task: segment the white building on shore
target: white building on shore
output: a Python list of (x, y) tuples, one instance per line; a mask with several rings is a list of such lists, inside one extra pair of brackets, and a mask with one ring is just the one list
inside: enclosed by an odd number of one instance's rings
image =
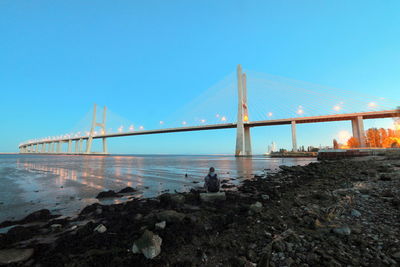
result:
[(272, 153), (270, 152), (275, 152), (277, 151), (276, 144), (275, 142), (272, 142), (271, 145), (268, 145), (268, 149), (266, 154), (268, 154), (268, 155)]

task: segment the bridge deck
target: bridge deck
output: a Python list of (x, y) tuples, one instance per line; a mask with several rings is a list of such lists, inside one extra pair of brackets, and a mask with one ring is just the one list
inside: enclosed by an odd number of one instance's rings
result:
[[(365, 119), (389, 118), (400, 116), (400, 110), (395, 110), (375, 111), (371, 112), (353, 113), (306, 117), (300, 117), (284, 119), (271, 120), (253, 121), (246, 124), (250, 127), (268, 126), (277, 125), (287, 125), (294, 121), (298, 124), (337, 121), (351, 120), (361, 115)], [(93, 136), (93, 139), (104, 138), (142, 135), (166, 133), (183, 132), (209, 130), (236, 128), (237, 123), (225, 123), (223, 124), (193, 126), (148, 130), (137, 131), (118, 133), (113, 133)], [(87, 136), (82, 137), (77, 137), (54, 140), (40, 141), (34, 143), (24, 144), (19, 147), (34, 144), (51, 143), (61, 141), (65, 142), (90, 138)]]

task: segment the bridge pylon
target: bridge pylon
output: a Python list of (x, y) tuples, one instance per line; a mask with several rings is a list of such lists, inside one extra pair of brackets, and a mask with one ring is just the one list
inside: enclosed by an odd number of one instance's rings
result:
[[(87, 138), (86, 149), (85, 154), (92, 154), (91, 149), (92, 147), (93, 137), (95, 134), (95, 128), (100, 126), (101, 130), (101, 134), (106, 134), (106, 113), (107, 109), (105, 105), (103, 111), (102, 122), (100, 123), (99, 124), (96, 120), (97, 110), (97, 106), (98, 105), (94, 104), (93, 117), (91, 128), (88, 139)], [(102, 138), (102, 145), (103, 151), (99, 153), (103, 154), (107, 154), (108, 152), (107, 147), (106, 138)]]
[(237, 67), (238, 94), (238, 109), (237, 126), (236, 147), (235, 156), (251, 156), (252, 154), (250, 127), (247, 125), (249, 121), (248, 109), (247, 100), (247, 83), (246, 74), (242, 72), (242, 68), (240, 64)]

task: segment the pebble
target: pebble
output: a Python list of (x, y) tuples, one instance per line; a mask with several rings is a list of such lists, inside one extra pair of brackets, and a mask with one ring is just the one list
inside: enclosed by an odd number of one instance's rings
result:
[(250, 211), (255, 212), (253, 213), (258, 213), (262, 211), (263, 206), (262, 203), (261, 203), (257, 201), (257, 202), (251, 205), (250, 206)]
[(62, 225), (60, 224), (53, 224), (49, 227), (51, 227), (52, 231), (58, 231), (62, 229)]
[(107, 231), (107, 228), (102, 224), (98, 225), (94, 230), (94, 231), (99, 233), (103, 233)]
[(351, 230), (350, 228), (346, 226), (347, 227), (344, 227), (334, 228), (333, 231), (335, 234), (343, 236), (347, 236), (351, 234)]
[(266, 194), (262, 194), (261, 197), (263, 200), (269, 200), (270, 198), (270, 196)]
[(163, 222), (156, 223), (155, 226), (156, 229), (164, 229), (166, 226), (166, 221), (161, 221)]
[(361, 215), (361, 214), (358, 210), (354, 209), (352, 210), (351, 211), (351, 216), (356, 217), (360, 217)]

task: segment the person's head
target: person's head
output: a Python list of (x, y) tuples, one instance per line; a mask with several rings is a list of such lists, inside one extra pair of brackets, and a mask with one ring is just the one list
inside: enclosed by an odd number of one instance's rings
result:
[(215, 172), (214, 166), (213, 168), (212, 166), (209, 170), (209, 172)]

